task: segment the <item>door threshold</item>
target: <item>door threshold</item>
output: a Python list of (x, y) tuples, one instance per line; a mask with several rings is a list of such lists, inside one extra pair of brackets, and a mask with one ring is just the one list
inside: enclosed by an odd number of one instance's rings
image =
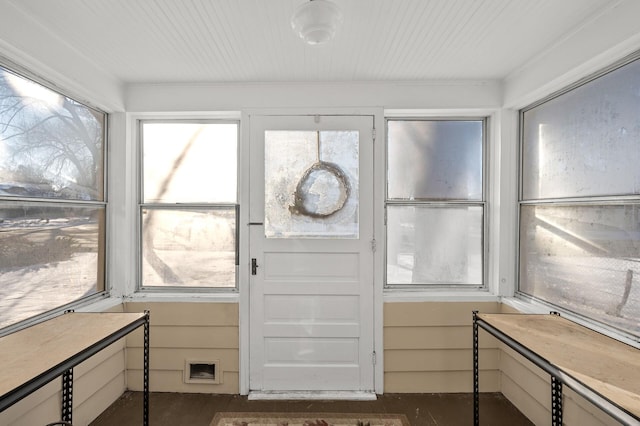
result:
[(248, 400), (340, 400), (363, 401), (369, 401), (377, 399), (375, 392), (357, 391), (250, 391), (248, 395)]

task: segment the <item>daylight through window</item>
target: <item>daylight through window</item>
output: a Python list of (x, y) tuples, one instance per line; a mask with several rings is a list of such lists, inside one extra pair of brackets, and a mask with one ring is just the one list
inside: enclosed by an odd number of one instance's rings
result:
[(105, 171), (104, 164), (106, 114), (86, 106), (6, 69), (0, 66), (0, 328), (104, 291), (105, 216), (106, 202), (104, 194)]
[(523, 110), (521, 114), (522, 140), (521, 198), (520, 207), (520, 259), (519, 290), (524, 294), (636, 335), (640, 336), (640, 241), (640, 129), (638, 121), (640, 106), (640, 61), (636, 60), (540, 104)]
[(444, 120), (411, 120), (389, 119), (387, 123), (387, 183), (386, 216), (387, 237), (386, 246), (386, 287), (480, 286), (484, 286), (484, 244), (483, 239), (485, 214), (483, 180), (483, 151), (485, 135), (485, 123), (484, 119)]
[(148, 289), (173, 287), (188, 288), (212, 288), (235, 289), (238, 259), (237, 222), (238, 215), (237, 192), (237, 177), (238, 123), (183, 121), (142, 121), (140, 126), (142, 145), (142, 179), (140, 212), (141, 234), (141, 286)]

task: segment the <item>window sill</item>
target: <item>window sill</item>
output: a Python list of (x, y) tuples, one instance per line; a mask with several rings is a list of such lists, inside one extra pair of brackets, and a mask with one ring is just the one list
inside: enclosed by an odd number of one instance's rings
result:
[(435, 289), (431, 290), (425, 289), (418, 289), (414, 290), (408, 289), (385, 289), (383, 299), (384, 302), (496, 302), (500, 301), (500, 297), (495, 295), (484, 289)]
[(107, 297), (90, 303), (84, 304), (74, 309), (75, 312), (103, 312), (122, 304), (123, 302), (121, 298), (111, 297)]
[(129, 296), (124, 298), (124, 302), (184, 302), (207, 303), (239, 303), (239, 295), (237, 292), (219, 293), (214, 293), (210, 292), (206, 293), (200, 293), (192, 292), (188, 293), (172, 292), (150, 292), (138, 291)]

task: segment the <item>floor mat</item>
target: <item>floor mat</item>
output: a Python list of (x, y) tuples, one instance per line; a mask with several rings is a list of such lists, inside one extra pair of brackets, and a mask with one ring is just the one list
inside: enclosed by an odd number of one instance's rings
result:
[(209, 426), (411, 426), (405, 415), (394, 414), (338, 413), (248, 413), (217, 413)]

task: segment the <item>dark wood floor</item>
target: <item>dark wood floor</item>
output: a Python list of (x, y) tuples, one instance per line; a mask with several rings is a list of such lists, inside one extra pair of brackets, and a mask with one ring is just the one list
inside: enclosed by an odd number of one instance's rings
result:
[[(150, 425), (157, 426), (167, 425), (176, 426), (208, 426), (216, 412), (317, 412), (350, 413), (384, 413), (405, 414), (413, 426), (440, 425), (473, 425), (473, 394), (387, 394), (379, 396), (377, 401), (249, 401), (246, 396), (230, 395), (164, 393), (151, 393), (150, 398)], [(533, 424), (525, 417), (503, 396), (499, 392), (480, 395), (480, 411), (481, 425), (502, 426), (529, 426)], [(142, 392), (127, 392), (94, 421), (90, 426), (139, 426), (142, 422)]]

